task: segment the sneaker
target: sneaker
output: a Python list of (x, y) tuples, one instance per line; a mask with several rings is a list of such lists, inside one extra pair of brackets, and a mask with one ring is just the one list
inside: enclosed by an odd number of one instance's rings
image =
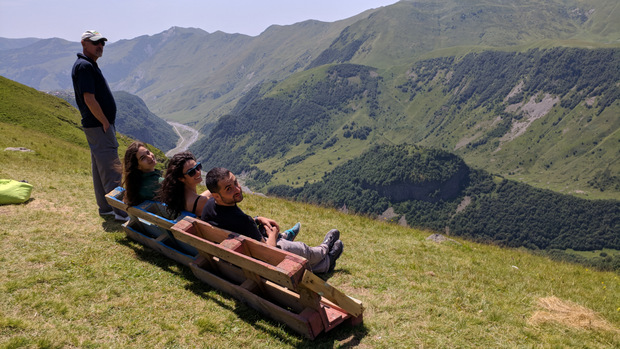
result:
[(114, 214), (115, 221), (124, 222), (128, 221), (129, 219), (129, 217), (127, 216), (124, 217), (124, 216), (119, 215), (115, 213)]
[(343, 244), (341, 240), (337, 240), (333, 245), (328, 254), (330, 258), (330, 263), (328, 271), (328, 273), (333, 271), (335, 269), (336, 261), (341, 255), (343, 251)]
[(115, 215), (115, 212), (113, 211), (108, 211), (110, 212), (99, 213), (100, 216), (111, 216)]
[(331, 229), (326, 235), (322, 244), (326, 244), (327, 245), (330, 252), (335, 242), (339, 239), (340, 235), (340, 232), (336, 229)]
[(285, 239), (289, 241), (294, 241), (294, 240), (299, 232), (300, 228), (300, 223), (298, 222), (291, 228), (287, 230), (283, 233)]

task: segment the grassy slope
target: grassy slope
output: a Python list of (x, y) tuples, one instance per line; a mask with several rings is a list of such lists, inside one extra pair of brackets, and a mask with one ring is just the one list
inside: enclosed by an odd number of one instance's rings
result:
[[(6, 123), (4, 117), (0, 119), (0, 150), (10, 146), (26, 146), (36, 153), (0, 152), (0, 178), (27, 179), (34, 187), (32, 201), (22, 205), (0, 206), (0, 235), (3, 241), (0, 261), (0, 348), (34, 347), (141, 348), (246, 347), (261, 348), (358, 346), (362, 348), (449, 347), (573, 347), (606, 348), (620, 346), (620, 280), (617, 274), (592, 271), (579, 266), (556, 263), (524, 252), (466, 242), (438, 244), (425, 239), (432, 232), (410, 229), (317, 207), (247, 194), (241, 207), (248, 213), (269, 216), (288, 226), (300, 220), (303, 224), (300, 239), (311, 244), (319, 244), (328, 228), (339, 227), (346, 248), (329, 282), (365, 303), (366, 308), (364, 325), (353, 329), (344, 327), (323, 335), (313, 342), (306, 341), (280, 324), (268, 320), (232, 298), (198, 282), (189, 270), (127, 239), (118, 224), (98, 217), (92, 193), (88, 150), (85, 145), (60, 139), (41, 130)], [(532, 320), (534, 315), (546, 315), (538, 300), (551, 296), (591, 309), (594, 315), (582, 312), (584, 323), (573, 327), (553, 321), (537, 322)]]

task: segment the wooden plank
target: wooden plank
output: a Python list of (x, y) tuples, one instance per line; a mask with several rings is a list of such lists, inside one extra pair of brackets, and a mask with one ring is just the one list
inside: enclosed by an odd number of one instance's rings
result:
[(231, 250), (225, 249), (214, 243), (185, 233), (177, 230), (173, 228), (173, 234), (178, 240), (183, 241), (194, 246), (200, 251), (209, 255), (216, 256), (247, 271), (252, 272), (272, 281), (290, 288), (294, 288), (294, 284), (287, 274), (268, 264)]
[[(282, 262), (285, 258), (298, 263), (307, 264), (307, 260), (302, 257), (265, 244), (242, 235), (238, 234), (213, 226), (208, 223), (198, 219), (188, 219), (194, 226), (196, 230), (194, 234), (212, 242), (221, 243), (223, 239), (231, 238), (233, 236), (243, 237), (244, 240), (248, 242), (243, 245), (248, 250), (244, 254), (275, 266)], [(300, 273), (300, 279), (303, 273)]]
[(129, 206), (122, 201), (122, 199), (124, 195), (124, 189), (121, 187), (117, 187), (105, 196), (106, 197), (106, 201), (112, 206), (121, 210), (126, 211)]
[[(299, 267), (293, 272), (274, 266), (241, 253), (224, 248), (218, 244), (222, 241), (225, 230), (218, 229), (211, 230), (207, 233), (204, 231), (197, 233), (208, 238), (206, 239), (197, 236), (189, 234), (183, 230), (190, 227), (195, 228), (207, 223), (188, 217), (187, 217), (172, 227), (172, 231), (176, 239), (189, 244), (195, 247), (199, 250), (227, 261), (257, 275), (289, 288), (294, 289), (301, 273), (306, 269)], [(262, 248), (271, 250), (271, 254), (278, 254), (283, 256), (277, 259), (281, 261), (285, 259), (287, 252), (278, 249), (256, 241), (247, 237), (227, 232), (226, 239), (233, 234), (243, 245), (250, 244), (262, 244)], [(214, 233), (215, 237), (210, 234)]]
[(197, 258), (197, 256), (193, 256), (173, 248), (168, 245), (170, 242), (170, 237), (163, 234), (155, 238), (144, 235), (140, 230), (140, 223), (128, 222), (123, 225), (124, 231), (129, 238), (151, 249), (160, 253), (169, 258), (187, 266)]
[(346, 295), (329, 284), (311, 272), (306, 270), (301, 283), (301, 286), (306, 287), (321, 296), (330, 301), (348, 313), (355, 317), (362, 315), (364, 308), (361, 301), (355, 299)]
[(129, 214), (143, 219), (165, 229), (170, 229), (175, 223), (175, 222), (153, 214), (134, 206), (126, 208), (126, 212)]
[(312, 329), (307, 318), (291, 312), (268, 301), (240, 286), (234, 285), (227, 281), (219, 277), (200, 268), (193, 262), (190, 266), (196, 277), (209, 285), (217, 289), (227, 293), (258, 311), (272, 318), (277, 321), (283, 322), (297, 332), (304, 335), (310, 339), (314, 339), (318, 333)]

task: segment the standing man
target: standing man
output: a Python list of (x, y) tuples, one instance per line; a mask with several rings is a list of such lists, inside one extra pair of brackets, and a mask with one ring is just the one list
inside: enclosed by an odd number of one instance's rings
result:
[(126, 221), (127, 217), (125, 213), (110, 206), (105, 199), (105, 195), (119, 185), (121, 181), (121, 164), (118, 154), (118, 145), (114, 123), (116, 116), (116, 104), (110, 89), (103, 75), (96, 62), (103, 54), (103, 49), (107, 39), (95, 30), (88, 30), (82, 34), (81, 41), (83, 52), (77, 54), (77, 59), (72, 68), (72, 78), (76, 102), (79, 108), (82, 118), (81, 122), (91, 151), (91, 163), (95, 195), (100, 216), (113, 215), (117, 221)]

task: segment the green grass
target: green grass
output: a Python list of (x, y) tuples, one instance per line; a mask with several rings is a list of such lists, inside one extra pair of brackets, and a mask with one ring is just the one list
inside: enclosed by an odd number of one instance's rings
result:
[[(302, 338), (282, 324), (269, 320), (240, 302), (203, 284), (186, 268), (126, 238), (119, 224), (98, 216), (91, 185), (88, 150), (84, 147), (14, 125), (0, 124), (0, 134), (19, 134), (19, 142), (35, 153), (0, 152), (0, 178), (27, 179), (34, 187), (31, 201), (22, 205), (0, 206), (0, 235), (3, 245), (0, 267), (0, 348), (219, 348), (223, 347), (274, 348), (358, 347), (366, 348), (452, 347), (475, 348), (527, 347), (546, 348), (573, 347), (606, 348), (620, 346), (620, 282), (618, 274), (599, 272), (575, 265), (556, 263), (520, 250), (510, 250), (463, 241), (439, 244), (425, 239), (433, 232), (406, 228), (314, 206), (248, 194), (241, 206), (248, 214), (259, 214), (277, 219), (283, 227), (302, 221), (300, 239), (312, 245), (320, 243), (326, 231), (334, 227), (341, 229), (345, 250), (329, 283), (365, 303), (364, 324), (355, 328), (340, 327), (311, 341)], [(609, 327), (572, 327), (555, 322), (536, 323), (529, 320), (539, 309), (538, 299), (552, 296), (592, 309)], [(0, 148), (11, 146), (6, 137), (0, 137)]]
[[(200, 282), (190, 270), (128, 239), (118, 223), (98, 217), (91, 183), (90, 157), (83, 133), (77, 132), (67, 139), (63, 127), (71, 131), (76, 115), (64, 121), (60, 118), (45, 128), (36, 127), (34, 117), (18, 123), (6, 116), (14, 110), (5, 103), (21, 105), (24, 100), (39, 97), (34, 90), (13, 100), (4, 98), (0, 114), (0, 178), (26, 180), (34, 186), (31, 200), (25, 204), (0, 206), (0, 237), (2, 241), (0, 260), (0, 348), (317, 348), (346, 347), (373, 348), (407, 348), (414, 347), (447, 348), (512, 347), (559, 348), (572, 347), (605, 348), (620, 346), (620, 282), (618, 274), (598, 271), (571, 264), (554, 262), (523, 250), (504, 249), (460, 240), (439, 244), (425, 239), (434, 232), (406, 228), (325, 208), (248, 194), (241, 206), (248, 214), (272, 217), (285, 227), (303, 222), (299, 239), (311, 245), (319, 244), (328, 230), (336, 226), (341, 232), (346, 249), (328, 282), (365, 304), (364, 324), (353, 328), (340, 326), (310, 342), (283, 325), (268, 319), (230, 296), (219, 292)], [(556, 297), (576, 312), (582, 307), (595, 313), (583, 315), (586, 324), (565, 324), (536, 314), (555, 312), (540, 306), (540, 300)], [(32, 152), (2, 151), (7, 147), (28, 147)], [(121, 152), (131, 140), (120, 136)]]

